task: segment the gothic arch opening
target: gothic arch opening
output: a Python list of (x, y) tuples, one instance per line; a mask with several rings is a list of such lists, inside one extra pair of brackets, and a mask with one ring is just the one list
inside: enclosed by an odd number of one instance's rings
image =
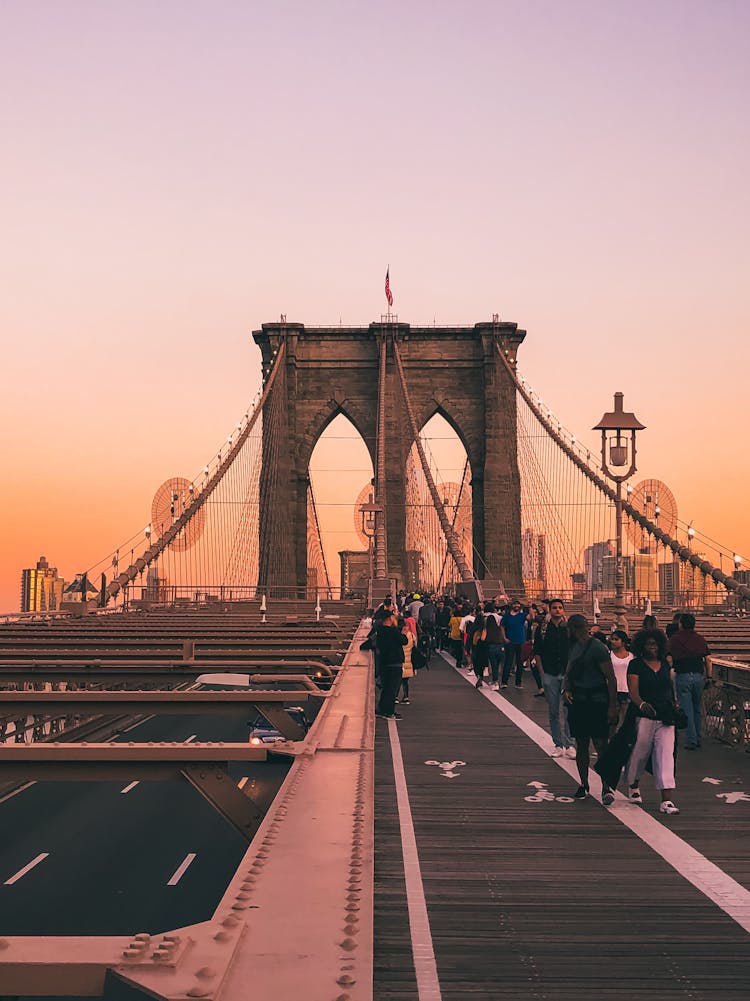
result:
[(316, 587), (321, 598), (327, 597), (330, 586), (333, 597), (350, 594), (367, 594), (371, 557), (367, 525), (363, 526), (359, 505), (368, 499), (374, 473), (368, 448), (354, 424), (340, 411), (327, 425), (317, 440), (311, 454), (308, 468), (310, 483), (308, 492), (307, 549), (308, 587), (314, 597)]
[[(447, 550), (447, 546), (420, 461), (415, 442), (408, 453), (405, 473), (406, 481), (406, 536), (407, 558), (411, 576), (415, 577), (414, 585), (429, 591), (444, 590), (460, 579), (457, 567)], [(458, 434), (442, 414), (438, 411), (423, 426), (420, 437), (431, 471), (448, 518), (458, 535), (460, 546), (470, 565), (473, 561), (471, 471), (466, 450)]]

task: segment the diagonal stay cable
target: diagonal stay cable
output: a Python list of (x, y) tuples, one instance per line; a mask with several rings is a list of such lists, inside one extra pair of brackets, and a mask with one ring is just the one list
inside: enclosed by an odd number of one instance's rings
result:
[[(622, 501), (622, 509), (629, 517), (644, 528), (650, 535), (676, 555), (682, 562), (698, 568), (703, 575), (723, 585), (727, 590), (736, 592), (740, 597), (750, 598), (750, 587), (741, 583), (706, 560), (702, 560), (687, 547), (666, 533), (627, 501)], [(517, 390), (547, 433), (568, 458), (608, 499), (615, 502), (616, 492), (569, 446), (536, 404), (519, 379), (514, 367), (505, 356), (499, 344), (496, 344), (497, 353), (511, 378)]]
[(282, 341), (272, 369), (261, 396), (247, 424), (205, 485), (170, 528), (115, 580), (107, 587), (107, 599), (116, 596), (122, 588), (132, 581), (166, 549), (213, 493), (234, 461), (251, 432), (272, 390), (276, 375), (284, 361), (286, 342)]
[(463, 582), (474, 580), (474, 575), (459, 544), (457, 535), (446, 515), (444, 507), (442, 503), (423, 448), (410, 398), (408, 392), (402, 363), (398, 346), (394, 339), (393, 345), (394, 355), (399, 376), (404, 402), (412, 433), (424, 474), (440, 524), (451, 554), (458, 568)]

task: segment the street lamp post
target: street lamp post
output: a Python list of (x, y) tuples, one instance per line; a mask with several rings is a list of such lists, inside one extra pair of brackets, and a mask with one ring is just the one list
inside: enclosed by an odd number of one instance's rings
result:
[(622, 484), (636, 472), (636, 432), (645, 428), (637, 419), (634, 413), (623, 411), (623, 392), (615, 392), (614, 397), (614, 410), (604, 414), (600, 421), (593, 429), (601, 431), (601, 450), (603, 471), (615, 482), (615, 531), (616, 553), (615, 576), (615, 614), (618, 618), (624, 615), (624, 574), (622, 548), (622, 517), (623, 513)]
[(375, 503), (371, 491), (368, 503), (360, 504), (360, 511), (362, 519), (362, 528), (363, 534), (368, 538), (368, 549), (369, 577), (372, 578), (373, 574), (373, 541), (376, 533), (377, 525), (377, 515), (383, 511), (382, 505)]

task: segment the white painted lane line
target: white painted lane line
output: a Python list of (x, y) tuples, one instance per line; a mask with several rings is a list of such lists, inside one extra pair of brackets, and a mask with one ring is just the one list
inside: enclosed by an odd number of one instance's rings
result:
[(13, 885), (32, 869), (49, 856), (49, 853), (41, 853), (30, 862), (11, 877), (5, 881), (5, 885)]
[(189, 743), (196, 739), (197, 735), (198, 734), (193, 734), (185, 739), (184, 743)]
[[(613, 807), (604, 807), (687, 880), (745, 930), (750, 932), (750, 892), (721, 869), (655, 818), (646, 813), (643, 808), (631, 803), (623, 794), (616, 792)], [(477, 690), (548, 755), (552, 740), (548, 733), (501, 695), (485, 686)], [(577, 785), (580, 780), (574, 760), (556, 758), (549, 759), (572, 777)], [(601, 798), (601, 778), (591, 770), (589, 779), (592, 795)], [(474, 684), (473, 678), (456, 669), (453, 656), (440, 652), (442, 656), (466, 682)]]
[(132, 724), (128, 727), (123, 729), (121, 732), (123, 734), (131, 732), (131, 731), (155, 718), (155, 715), (150, 715)]
[(438, 975), (421, 871), (397, 725), (394, 720), (389, 720), (388, 725), (394, 771), (404, 866), (408, 910), (413, 954), (419, 1001), (441, 1001), (442, 996)]
[(133, 788), (139, 784), (139, 780), (137, 780), (132, 782), (122, 789), (120, 790), (121, 794), (126, 794), (130, 792)]
[(189, 853), (182, 862), (168, 882), (167, 885), (172, 886), (177, 884), (196, 857), (196, 853)]
[(34, 785), (38, 783), (34, 780), (26, 783), (20, 787), (10, 792), (0, 799), (0, 804), (5, 802)]
[(238, 788), (242, 790), (248, 781), (248, 777), (246, 776), (240, 779), (238, 783)]

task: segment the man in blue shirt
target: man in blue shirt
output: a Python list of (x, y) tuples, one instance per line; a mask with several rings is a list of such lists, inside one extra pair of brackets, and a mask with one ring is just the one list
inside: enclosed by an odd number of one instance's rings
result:
[(501, 623), (507, 637), (508, 645), (506, 646), (501, 688), (507, 689), (509, 676), (515, 663), (515, 688), (522, 688), (523, 662), (521, 649), (525, 639), (525, 626), (527, 614), (519, 600), (514, 599), (511, 604), (511, 608), (503, 616)]

